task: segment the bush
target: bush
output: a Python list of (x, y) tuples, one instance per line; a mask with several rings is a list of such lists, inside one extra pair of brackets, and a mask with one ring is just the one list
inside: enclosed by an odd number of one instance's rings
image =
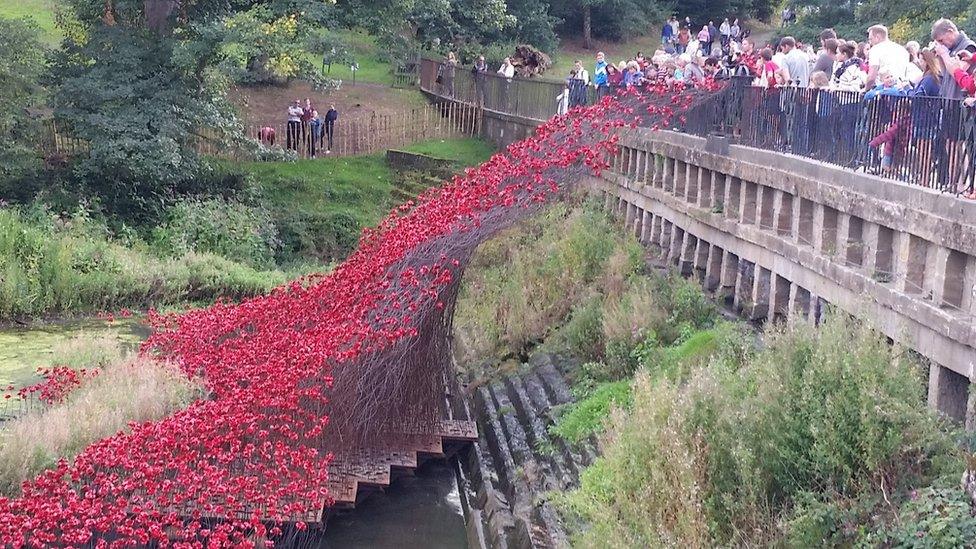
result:
[(138, 308), (180, 303), (189, 299), (212, 300), (221, 296), (235, 299), (262, 294), (287, 281), (288, 275), (277, 271), (258, 271), (211, 254), (189, 253), (180, 257), (159, 259), (141, 250), (140, 246), (126, 247), (109, 239), (107, 228), (91, 220), (83, 210), (68, 218), (53, 215), (41, 208), (23, 211), (12, 208), (0, 208), (0, 319), (109, 310), (125, 307)]
[(153, 243), (158, 249), (171, 256), (178, 256), (193, 252), (211, 253), (258, 268), (269, 268), (274, 266), (275, 255), (279, 247), (277, 230), (267, 210), (218, 198), (203, 200), (190, 200), (179, 202), (168, 210), (166, 222), (153, 231)]
[[(560, 500), (562, 509), (586, 526), (576, 537), (583, 546), (736, 545), (783, 545), (793, 534), (810, 543), (815, 538), (801, 533), (818, 532), (819, 539), (851, 544), (866, 533), (845, 522), (844, 516), (875, 517), (881, 525), (895, 522), (884, 497), (898, 505), (909, 498), (911, 487), (928, 485), (944, 475), (954, 478), (963, 467), (947, 426), (926, 408), (918, 366), (880, 335), (847, 318), (832, 317), (817, 331), (804, 325), (776, 328), (767, 335), (765, 348), (750, 355), (739, 342), (733, 350), (718, 350), (708, 366), (692, 368), (684, 382), (647, 369), (636, 375), (632, 410), (614, 412), (605, 441), (603, 480), (596, 486), (584, 480), (579, 491)], [(607, 482), (615, 487), (611, 493), (603, 490)], [(722, 336), (718, 343), (736, 339)]]
[(544, 340), (574, 316), (572, 337), (577, 347), (585, 352), (595, 347), (586, 341), (587, 335), (593, 333), (596, 297), (610, 278), (624, 280), (636, 270), (635, 256), (640, 257), (640, 246), (620, 236), (604, 213), (593, 202), (575, 208), (564, 202), (551, 206), (535, 218), (526, 221), (480, 248), (467, 270), (455, 320), (455, 329), (465, 342), (472, 361), (491, 356), (520, 355)]

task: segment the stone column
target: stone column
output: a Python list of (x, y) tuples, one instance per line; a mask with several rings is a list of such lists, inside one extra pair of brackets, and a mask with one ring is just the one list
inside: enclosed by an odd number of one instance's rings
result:
[(754, 282), (754, 273), (755, 265), (747, 261), (740, 260), (738, 265), (733, 304), (734, 311), (743, 311), (749, 305), (751, 305), (750, 301), (752, 297)]
[(755, 274), (753, 280), (752, 297), (751, 295), (752, 305), (751, 309), (747, 314), (751, 320), (765, 320), (768, 316), (769, 310), (772, 272), (762, 267), (757, 265), (755, 269)]
[(716, 292), (721, 285), (722, 277), (722, 268), (724, 253), (721, 249), (714, 245), (710, 245), (708, 251), (705, 272), (705, 289), (710, 292)]
[(693, 273), (693, 269), (698, 239), (687, 231), (682, 231), (683, 235), (680, 252), (678, 259), (678, 265), (679, 271), (682, 276), (688, 276)]
[(967, 378), (956, 373), (932, 361), (930, 365), (928, 391), (928, 403), (930, 407), (958, 421), (964, 421), (966, 417), (966, 411), (968, 400), (969, 383)]
[(733, 295), (738, 277), (738, 256), (728, 251), (723, 250), (719, 290), (719, 292), (722, 296)]
[(641, 232), (639, 236), (639, 241), (646, 246), (651, 240), (652, 226), (654, 217), (652, 213), (644, 209), (641, 224)]
[(932, 303), (937, 306), (941, 306), (944, 300), (944, 296), (946, 284), (948, 261), (950, 253), (949, 249), (934, 244), (930, 244), (925, 267), (926, 290), (931, 293), (932, 299)]

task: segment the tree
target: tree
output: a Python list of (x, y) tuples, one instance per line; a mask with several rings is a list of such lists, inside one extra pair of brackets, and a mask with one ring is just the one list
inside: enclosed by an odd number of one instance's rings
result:
[(42, 94), (39, 80), (44, 67), (45, 51), (40, 41), (40, 30), (29, 20), (12, 20), (0, 18), (0, 182), (14, 179), (35, 168), (38, 160), (27, 144), (36, 126), (27, 113), (28, 107), (35, 106)]
[(144, 223), (160, 213), (169, 201), (188, 194), (221, 192), (222, 182), (212, 180), (213, 168), (197, 152), (197, 144), (205, 139), (227, 142), (241, 140), (242, 130), (224, 92), (230, 78), (265, 75), (270, 81), (315, 73), (313, 65), (303, 56), (306, 39), (305, 16), (319, 20), (328, 16), (328, 10), (318, 9), (319, 0), (273, 0), (269, 1), (225, 0), (69, 0), (79, 31), (71, 33), (55, 57), (51, 73), (56, 116), (69, 123), (75, 136), (89, 143), (90, 154), (73, 162), (72, 172), (82, 188), (98, 199), (108, 212)]

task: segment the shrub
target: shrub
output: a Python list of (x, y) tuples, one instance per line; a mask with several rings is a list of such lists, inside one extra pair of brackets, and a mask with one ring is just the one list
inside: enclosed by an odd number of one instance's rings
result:
[[(859, 536), (857, 528), (846, 528), (845, 516), (876, 516), (884, 524), (894, 520), (886, 505), (872, 506), (886, 497), (897, 505), (908, 497), (911, 487), (923, 486), (950, 472), (953, 478), (962, 467), (950, 431), (926, 408), (917, 365), (875, 332), (847, 318), (830, 317), (818, 331), (801, 324), (774, 329), (766, 336), (766, 347), (751, 355), (740, 342), (730, 351), (718, 350), (708, 366), (692, 368), (684, 382), (646, 370), (636, 375), (632, 410), (615, 412), (605, 439), (604, 483), (592, 487), (584, 480), (579, 491), (561, 501), (563, 509), (586, 525), (577, 540), (583, 546), (736, 545), (783, 544), (794, 532), (819, 532), (820, 538), (851, 544)], [(698, 336), (686, 341), (688, 347), (698, 347)], [(616, 488), (608, 494), (602, 489), (607, 481)], [(717, 342), (735, 341), (735, 337), (720, 337)], [(819, 530), (809, 526), (827, 524)]]
[(111, 310), (123, 307), (137, 308), (178, 303), (191, 299), (210, 300), (220, 297), (239, 298), (261, 294), (286, 281), (289, 275), (276, 271), (259, 271), (211, 254), (189, 253), (180, 257), (160, 259), (139, 250), (139, 246), (126, 247), (108, 239), (106, 228), (90, 219), (83, 211), (65, 219), (38, 208), (26, 211), (10, 208), (0, 208), (0, 318), (6, 319), (42, 315)]
[[(455, 320), (455, 328), (465, 342), (472, 360), (495, 355), (501, 356), (522, 354), (564, 325), (571, 316), (577, 316), (572, 336), (577, 347), (585, 351), (600, 348), (585, 341), (586, 335), (592, 333), (595, 314), (593, 301), (613, 264), (626, 273), (617, 273), (624, 280), (634, 269), (632, 247), (613, 227), (604, 213), (591, 203), (574, 208), (564, 202), (551, 206), (538, 216), (523, 223), (483, 246), (475, 256), (467, 270)], [(607, 261), (616, 254), (625, 259), (614, 262)]]
[(178, 256), (193, 252), (211, 253), (259, 268), (273, 267), (275, 255), (279, 247), (277, 230), (268, 211), (261, 208), (248, 206), (220, 198), (201, 200), (187, 200), (178, 203), (169, 209), (165, 223), (153, 231), (153, 240), (156, 247), (168, 255)]

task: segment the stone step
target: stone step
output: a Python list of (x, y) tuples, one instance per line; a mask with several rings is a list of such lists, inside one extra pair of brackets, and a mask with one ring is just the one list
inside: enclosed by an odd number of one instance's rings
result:
[(562, 375), (553, 364), (551, 357), (544, 358), (534, 370), (542, 382), (551, 402), (558, 404), (565, 404), (573, 401), (574, 398)]
[(533, 467), (533, 456), (526, 433), (519, 423), (517, 417), (517, 410), (506, 394), (503, 384), (497, 383), (489, 386), (489, 391), (494, 399), (500, 422), (512, 456), (517, 466), (522, 467), (524, 473), (526, 467)]
[(482, 386), (475, 393), (475, 403), (482, 418), (482, 424), (485, 437), (495, 470), (498, 476), (499, 486), (507, 498), (511, 501), (515, 492), (515, 478), (516, 464), (508, 446), (505, 433), (500, 423), (498, 410), (487, 386)]
[(517, 411), (517, 417), (526, 433), (533, 452), (534, 459), (543, 466), (544, 472), (542, 487), (544, 491), (565, 489), (573, 481), (573, 477), (566, 478), (568, 468), (557, 452), (547, 453), (545, 448), (553, 446), (546, 428), (526, 392), (520, 377), (514, 375), (506, 378), (504, 382), (510, 399)]
[[(549, 429), (556, 422), (552, 411), (553, 405), (550, 401), (541, 381), (533, 370), (522, 375), (522, 381), (528, 395), (532, 402), (537, 415), (544, 422), (547, 434)], [(557, 436), (549, 436), (551, 443), (562, 457), (567, 466), (563, 469), (572, 476), (574, 486), (578, 483), (579, 475), (586, 464), (583, 455), (572, 445), (568, 444), (561, 438)]]

